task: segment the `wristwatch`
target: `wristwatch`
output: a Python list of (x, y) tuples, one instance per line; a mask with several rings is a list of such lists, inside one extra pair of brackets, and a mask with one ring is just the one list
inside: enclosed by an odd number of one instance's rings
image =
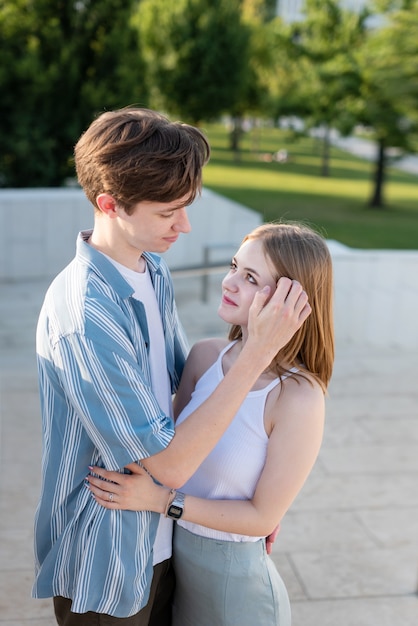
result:
[(184, 510), (185, 494), (181, 492), (177, 491), (173, 500), (167, 509), (166, 516), (167, 517), (177, 520), (181, 518), (183, 514)]

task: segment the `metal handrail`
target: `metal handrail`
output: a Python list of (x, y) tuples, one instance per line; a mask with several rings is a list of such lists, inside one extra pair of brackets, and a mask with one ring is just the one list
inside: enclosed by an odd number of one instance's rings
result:
[(183, 277), (202, 276), (201, 290), (201, 298), (203, 302), (208, 302), (209, 284), (209, 275), (213, 274), (226, 272), (230, 266), (230, 259), (219, 262), (210, 262), (210, 255), (212, 250), (229, 249), (234, 250), (237, 248), (236, 244), (230, 243), (216, 243), (212, 244), (209, 244), (203, 247), (203, 262), (199, 264), (177, 267), (170, 270), (173, 277)]

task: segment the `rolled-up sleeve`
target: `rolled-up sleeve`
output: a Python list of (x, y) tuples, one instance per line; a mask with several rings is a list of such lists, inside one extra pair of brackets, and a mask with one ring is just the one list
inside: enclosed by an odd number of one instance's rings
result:
[(60, 339), (55, 348), (54, 358), (60, 378), (60, 384), (65, 391), (68, 404), (67, 409), (67, 419), (81, 421), (86, 434), (97, 449), (97, 453), (107, 469), (119, 469), (129, 463), (158, 453), (168, 445), (174, 434), (174, 429), (172, 419), (162, 412), (149, 385), (146, 381), (141, 365), (128, 351), (123, 352), (117, 342), (104, 341), (105, 337), (99, 341), (77, 333), (74, 333)]

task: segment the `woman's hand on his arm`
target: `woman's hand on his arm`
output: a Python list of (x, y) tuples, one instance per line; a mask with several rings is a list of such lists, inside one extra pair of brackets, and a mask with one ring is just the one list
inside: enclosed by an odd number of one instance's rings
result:
[(165, 487), (157, 485), (147, 471), (135, 462), (126, 467), (131, 471), (131, 475), (107, 470), (95, 466), (89, 468), (91, 472), (86, 478), (87, 485), (97, 502), (102, 506), (108, 509), (139, 510), (148, 510), (163, 513), (171, 490)]

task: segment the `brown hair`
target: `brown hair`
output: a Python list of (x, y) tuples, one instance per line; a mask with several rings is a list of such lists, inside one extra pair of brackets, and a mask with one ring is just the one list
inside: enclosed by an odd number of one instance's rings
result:
[[(331, 257), (324, 238), (306, 225), (279, 223), (261, 225), (244, 238), (243, 242), (256, 239), (262, 241), (266, 257), (271, 261), (277, 273), (277, 281), (280, 277), (285, 276), (300, 282), (307, 294), (312, 311), (308, 318), (284, 348), (280, 350), (269, 366), (280, 377), (288, 371), (280, 364), (285, 363), (292, 367), (298, 367), (304, 369), (317, 379), (325, 391), (331, 377), (334, 359), (333, 296), (333, 277)], [(242, 334), (241, 327), (233, 325), (229, 334), (230, 340), (240, 338)]]
[(81, 136), (75, 147), (75, 163), (78, 180), (90, 202), (97, 208), (96, 201), (97, 195), (108, 192), (127, 213), (131, 213), (134, 205), (142, 201), (170, 202), (186, 196), (186, 204), (190, 204), (201, 190), (202, 182), (202, 169), (209, 158), (210, 150), (208, 141), (200, 130), (192, 126), (178, 122), (172, 122), (160, 113), (144, 108), (129, 107), (119, 110), (106, 112), (100, 115)]

